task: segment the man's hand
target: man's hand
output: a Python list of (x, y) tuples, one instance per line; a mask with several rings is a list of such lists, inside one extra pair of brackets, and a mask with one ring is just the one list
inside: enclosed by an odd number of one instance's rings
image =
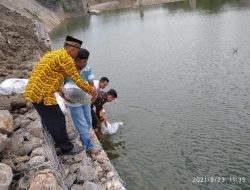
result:
[(105, 123), (106, 126), (107, 120), (107, 119), (103, 112), (101, 110), (100, 115), (100, 120)]
[(93, 104), (96, 100), (97, 96), (97, 92), (95, 88), (93, 88), (93, 90), (91, 94), (92, 96), (91, 101)]
[(64, 93), (63, 88), (60, 88), (58, 92), (60, 96), (64, 98)]
[(95, 88), (93, 86), (92, 88), (93, 90), (91, 94), (93, 98), (96, 98), (97, 94), (97, 92)]

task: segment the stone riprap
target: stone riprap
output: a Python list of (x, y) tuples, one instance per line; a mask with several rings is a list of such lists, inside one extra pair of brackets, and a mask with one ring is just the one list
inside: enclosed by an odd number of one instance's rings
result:
[[(118, 175), (101, 146), (92, 129), (90, 132), (95, 144), (101, 148), (100, 154), (94, 159), (88, 156), (84, 149), (80, 154), (74, 155), (61, 155), (59, 150), (54, 148), (54, 145), (50, 143), (44, 134), (40, 119), (33, 107), (31, 103), (25, 101), (20, 93), (7, 96), (0, 95), (0, 189), (6, 190), (21, 189), (37, 190), (48, 189), (73, 189), (77, 190), (88, 189), (111, 189), (116, 190), (125, 189), (122, 184)], [(48, 44), (49, 41), (41, 28), (37, 29), (37, 23), (19, 14), (8, 9), (0, 4), (0, 22), (1, 26), (0, 37), (0, 42), (1, 46), (0, 51), (0, 82), (8, 78), (27, 78), (39, 57), (50, 48)], [(67, 127), (68, 132), (71, 133), (75, 130), (69, 115), (66, 115)], [(81, 144), (79, 136), (74, 143)]]

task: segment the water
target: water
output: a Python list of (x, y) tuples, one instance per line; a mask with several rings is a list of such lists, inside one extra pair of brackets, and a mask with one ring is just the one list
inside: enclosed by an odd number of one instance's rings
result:
[[(51, 33), (54, 48), (61, 47), (64, 39), (67, 34), (79, 37), (84, 40), (84, 46), (90, 50), (90, 63), (95, 72), (96, 77), (108, 76), (111, 82), (109, 87), (117, 89), (119, 97), (116, 101), (106, 105), (107, 115), (111, 121), (121, 121), (125, 124), (116, 135), (104, 138), (103, 145), (129, 190), (245, 190), (250, 189), (250, 101), (250, 9), (248, 1), (197, 0), (190, 5), (188, 1), (148, 7), (141, 9), (130, 9), (108, 12), (98, 16), (71, 19), (66, 21)], [(227, 177), (225, 182), (194, 183), (193, 177)], [(245, 177), (246, 183), (229, 180), (229, 177)], [(234, 49), (238, 48), (238, 53), (233, 53)]]

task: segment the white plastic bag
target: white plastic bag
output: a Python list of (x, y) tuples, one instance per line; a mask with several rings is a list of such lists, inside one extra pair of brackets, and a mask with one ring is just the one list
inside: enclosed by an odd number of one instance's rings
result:
[(112, 135), (110, 134), (115, 134), (119, 128), (121, 124), (122, 125), (124, 124), (121, 122), (117, 122), (110, 124), (107, 120), (106, 125), (103, 121), (102, 124), (101, 130), (103, 134), (108, 134)]
[(67, 83), (65, 84), (63, 89), (65, 98), (71, 102), (69, 103), (84, 104), (90, 104), (91, 102), (91, 96), (85, 92), (76, 85), (72, 83)]
[[(28, 82), (28, 79), (11, 78), (3, 81), (0, 85), (0, 94), (5, 95), (11, 95), (13, 93), (21, 94), (24, 93), (26, 87)], [(58, 103), (61, 109), (65, 114), (67, 111), (64, 101), (64, 100), (58, 93), (54, 93)]]
[(7, 79), (3, 81), (0, 85), (0, 94), (5, 95), (10, 95), (14, 92), (15, 93), (24, 93), (26, 87), (28, 82), (28, 79), (23, 79), (13, 78), (9, 78), (11, 79)]
[(58, 93), (54, 93), (55, 96), (58, 104), (63, 113), (66, 114), (67, 113), (67, 109), (66, 106), (64, 102), (64, 100)]

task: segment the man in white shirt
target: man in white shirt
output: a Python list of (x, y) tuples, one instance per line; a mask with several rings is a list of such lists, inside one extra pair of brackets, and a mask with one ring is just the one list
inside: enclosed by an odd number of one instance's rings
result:
[(94, 86), (97, 92), (97, 93), (102, 89), (106, 88), (109, 82), (109, 79), (107, 77), (103, 77), (99, 80), (94, 80)]

